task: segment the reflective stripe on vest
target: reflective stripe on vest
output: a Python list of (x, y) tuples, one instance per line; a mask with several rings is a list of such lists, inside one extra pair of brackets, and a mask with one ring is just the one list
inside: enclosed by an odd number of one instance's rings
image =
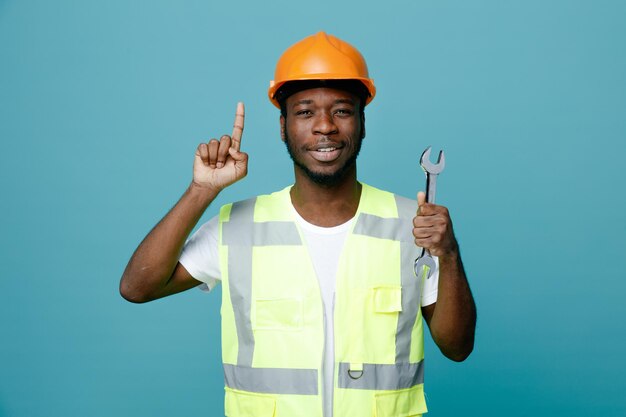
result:
[(305, 369), (263, 368), (253, 368), (228, 364), (224, 364), (224, 372), (226, 385), (230, 388), (246, 391), (262, 393), (285, 394), (314, 395), (318, 395), (318, 389), (317, 370)]
[(423, 368), (423, 360), (418, 363), (401, 363), (388, 365), (384, 364), (363, 364), (362, 369), (362, 376), (355, 379), (350, 376), (350, 364), (344, 363), (339, 364), (338, 386), (341, 388), (373, 390), (395, 390), (409, 388), (423, 383), (424, 379)]

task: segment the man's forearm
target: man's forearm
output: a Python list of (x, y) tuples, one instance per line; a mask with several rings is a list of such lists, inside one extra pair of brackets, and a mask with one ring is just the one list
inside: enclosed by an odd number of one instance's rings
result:
[(159, 295), (168, 283), (177, 264), (184, 242), (210, 203), (214, 200), (218, 193), (211, 189), (198, 186), (192, 183), (177, 203), (157, 225), (153, 228), (136, 249), (123, 274), (120, 284), (120, 292), (128, 301), (141, 302), (149, 301), (163, 295)]
[(476, 310), (474, 302), (464, 270), (459, 252), (443, 257), (439, 257), (439, 283), (437, 300), (430, 324), (430, 329), (434, 340), (444, 354), (449, 358), (456, 361), (461, 361), (468, 357), (473, 348), (476, 319)]

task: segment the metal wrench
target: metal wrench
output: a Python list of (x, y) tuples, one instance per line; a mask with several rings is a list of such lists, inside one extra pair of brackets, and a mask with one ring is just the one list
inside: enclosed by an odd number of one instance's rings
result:
[[(430, 160), (431, 146), (429, 146), (423, 153), (420, 159), (420, 164), (425, 173), (427, 178), (426, 185), (426, 201), (429, 203), (435, 203), (436, 185), (437, 177), (443, 170), (445, 166), (445, 158), (443, 150), (439, 151), (438, 159), (436, 164), (431, 163)], [(420, 277), (424, 266), (429, 268), (424, 272), (427, 279), (431, 277), (436, 267), (436, 264), (430, 253), (427, 249), (422, 248), (422, 252), (416, 259), (414, 265), (415, 276)]]

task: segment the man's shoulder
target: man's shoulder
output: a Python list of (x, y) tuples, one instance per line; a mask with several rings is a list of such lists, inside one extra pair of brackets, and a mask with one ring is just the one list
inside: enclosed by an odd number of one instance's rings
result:
[(371, 202), (375, 202), (379, 206), (395, 206), (401, 217), (405, 217), (409, 215), (413, 216), (417, 209), (417, 201), (403, 196), (394, 192), (385, 190), (364, 183), (360, 183), (363, 185), (363, 191), (365, 198)]
[(281, 189), (265, 194), (261, 194), (241, 199), (230, 203), (224, 204), (224, 206), (245, 204), (250, 202), (254, 202), (258, 200), (263, 200), (282, 197), (286, 194), (288, 194), (292, 184)]
[(254, 217), (258, 217), (258, 214), (264, 211), (271, 210), (271, 211), (285, 209), (290, 202), (289, 191), (292, 185), (290, 185), (279, 190), (266, 194), (262, 194), (250, 197), (237, 201), (225, 204), (220, 208), (220, 218), (223, 220), (231, 218), (233, 212), (241, 213), (246, 212), (251, 214), (255, 212)]

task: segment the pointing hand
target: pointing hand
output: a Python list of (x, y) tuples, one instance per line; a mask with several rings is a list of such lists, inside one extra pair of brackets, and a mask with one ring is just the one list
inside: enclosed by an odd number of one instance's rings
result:
[(245, 112), (243, 103), (239, 102), (237, 106), (236, 114), (233, 129), (231, 136), (225, 135), (221, 136), (220, 140), (212, 139), (207, 143), (201, 143), (196, 150), (193, 168), (193, 181), (196, 185), (210, 189), (218, 192), (246, 176), (247, 172), (248, 156), (246, 153), (240, 151), (240, 147), (244, 124)]

